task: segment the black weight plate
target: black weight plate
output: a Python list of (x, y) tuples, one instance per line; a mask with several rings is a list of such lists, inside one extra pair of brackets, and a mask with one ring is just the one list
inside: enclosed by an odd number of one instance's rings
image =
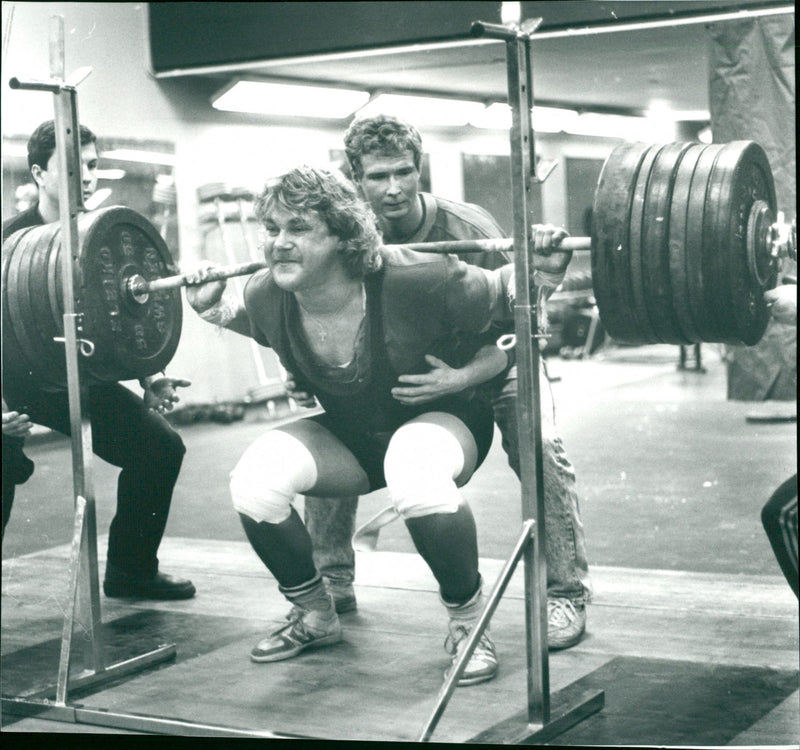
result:
[[(36, 274), (37, 267), (35, 260), (39, 254), (38, 249), (50, 241), (53, 233), (38, 227), (25, 237), (25, 252), (21, 252), (17, 285), (18, 293), (16, 302), (28, 343), (33, 351), (32, 368), (50, 383), (57, 383), (66, 371), (64, 342), (54, 342), (54, 337), (63, 335), (63, 325), (55, 327), (51, 318), (40, 318), (33, 301), (43, 296), (43, 284), (44, 278)], [(20, 244), (18, 251), (24, 248)], [(37, 238), (33, 247), (34, 237)]]
[(720, 286), (721, 305), (729, 322), (727, 343), (753, 345), (762, 337), (769, 320), (769, 314), (763, 296), (764, 290), (760, 281), (752, 272), (748, 259), (748, 219), (755, 200), (766, 201), (774, 215), (776, 202), (773, 179), (768, 160), (762, 148), (752, 141), (735, 141), (725, 145), (715, 170), (715, 203), (710, 214), (713, 230), (714, 254), (723, 282)]
[(86, 336), (96, 344), (96, 358), (91, 370), (96, 378), (106, 380), (136, 379), (162, 371), (171, 359), (179, 343), (182, 319), (182, 302), (179, 288), (150, 293), (148, 300), (142, 304), (134, 303), (125, 291), (125, 282), (132, 274), (139, 274), (147, 280), (169, 276), (175, 271), (171, 256), (163, 240), (152, 224), (135, 211), (122, 207), (109, 207), (78, 228), (81, 234), (81, 311), (84, 315)]
[(671, 202), (668, 234), (669, 254), (669, 267), (672, 297), (672, 308), (678, 321), (683, 337), (691, 343), (698, 343), (702, 340), (692, 317), (690, 306), (688, 273), (688, 250), (686, 238), (686, 222), (690, 188), (700, 155), (707, 147), (700, 144), (694, 144), (684, 153), (675, 176)]
[(670, 208), (673, 195), (673, 186), (678, 169), (684, 155), (690, 147), (691, 143), (672, 143), (660, 150), (653, 164), (644, 204), (642, 246), (642, 269), (645, 305), (656, 337), (664, 343), (683, 344), (691, 343), (683, 334), (673, 307), (670, 272), (669, 235)]
[(31, 248), (35, 247), (35, 239), (39, 234), (39, 227), (33, 227), (23, 234), (16, 234), (4, 244), (4, 253), (10, 254), (7, 270), (9, 321), (28, 366), (40, 377), (50, 382), (52, 377), (48, 371), (49, 361), (43, 361), (42, 346), (38, 332), (33, 322), (30, 310), (27, 267)]
[(692, 319), (702, 342), (720, 342), (723, 328), (717, 323), (715, 310), (706, 305), (705, 287), (707, 282), (706, 277), (708, 273), (705, 262), (704, 232), (706, 207), (710, 173), (722, 148), (721, 144), (713, 144), (706, 147), (700, 155), (692, 179), (686, 209), (686, 257), (689, 294), (689, 307)]
[(12, 260), (15, 266), (19, 263), (21, 251), (17, 252), (17, 245), (24, 235), (31, 231), (31, 227), (12, 234), (4, 243), (2, 257), (2, 343), (3, 377), (6, 384), (23, 382), (30, 373), (30, 352), (25, 349), (20, 339), (20, 328), (14, 324), (20, 318), (15, 306), (12, 314), (12, 301), (16, 302), (17, 290), (17, 271), (12, 269)]
[(648, 312), (644, 283), (644, 256), (646, 252), (644, 245), (644, 233), (645, 201), (652, 178), (652, 167), (657, 157), (668, 145), (653, 145), (648, 151), (643, 159), (635, 185), (630, 217), (630, 273), (632, 293), (634, 304), (633, 310), (640, 336), (640, 343), (658, 343), (662, 340), (657, 336)]
[(724, 144), (709, 177), (705, 215), (704, 240), (704, 271), (706, 275), (704, 290), (706, 307), (713, 310), (722, 329), (717, 341), (731, 344), (738, 343), (730, 289), (728, 272), (729, 258), (728, 249), (721, 240), (719, 233), (727, 222), (731, 209), (729, 200), (733, 178), (739, 156), (738, 149), (732, 149), (730, 144)]
[(64, 383), (66, 376), (66, 357), (64, 344), (52, 342), (54, 337), (63, 337), (63, 313), (54, 314), (48, 292), (48, 280), (47, 276), (51, 257), (57, 257), (60, 243), (60, 232), (57, 224), (48, 226), (47, 230), (43, 230), (37, 242), (37, 247), (29, 253), (30, 278), (35, 281), (35, 286), (29, 288), (29, 292), (32, 309), (31, 313), (46, 349), (35, 364), (38, 368), (46, 367), (50, 362), (55, 366), (49, 378), (49, 383)]
[(634, 185), (643, 159), (650, 146), (642, 143), (624, 143), (614, 149), (604, 164), (595, 193), (592, 216), (591, 262), (593, 291), (604, 328), (611, 337), (623, 343), (641, 343), (641, 336), (633, 310), (634, 306), (630, 280), (629, 245), (630, 216)]

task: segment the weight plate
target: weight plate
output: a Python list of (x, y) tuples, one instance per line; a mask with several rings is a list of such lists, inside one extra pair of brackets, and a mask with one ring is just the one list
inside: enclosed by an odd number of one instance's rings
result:
[(126, 280), (136, 273), (148, 281), (170, 275), (176, 272), (164, 241), (152, 225), (138, 213), (123, 207), (111, 207), (101, 216), (78, 229), (82, 236), (81, 279), (80, 297), (86, 337), (95, 343), (93, 370), (96, 377), (103, 380), (136, 379), (161, 371), (173, 356), (179, 342), (182, 319), (182, 304), (179, 288), (152, 293), (144, 304), (133, 302), (125, 292)]
[[(178, 347), (182, 319), (182, 304), (178, 288), (151, 294), (144, 305), (135, 304), (122, 290), (130, 274), (137, 273), (150, 280), (175, 273), (171, 258), (161, 236), (143, 216), (125, 207), (108, 207), (78, 216), (78, 239), (77, 260), (73, 263), (74, 301), (80, 327), (78, 337), (94, 343), (94, 355), (79, 360), (88, 381), (114, 381), (135, 379), (154, 374), (164, 369)], [(66, 383), (65, 344), (52, 341), (55, 336), (63, 336), (63, 306), (61, 226), (55, 223), (31, 228), (14, 235), (4, 244), (3, 306), (4, 331), (24, 362), (15, 372), (32, 372), (38, 380), (63, 387)]]
[(673, 187), (677, 172), (684, 155), (690, 147), (691, 143), (672, 143), (661, 149), (653, 162), (644, 203), (642, 230), (642, 272), (645, 306), (656, 337), (662, 342), (677, 344), (692, 343), (683, 334), (673, 308), (670, 272), (669, 233), (670, 208), (673, 195)]
[(689, 308), (693, 322), (700, 336), (700, 340), (706, 342), (720, 342), (722, 329), (716, 320), (716, 311), (706, 305), (705, 288), (707, 281), (708, 270), (705, 263), (704, 238), (704, 220), (706, 211), (708, 183), (712, 168), (722, 148), (721, 144), (713, 144), (706, 147), (700, 155), (693, 175), (686, 206), (686, 257), (689, 298)]
[[(15, 233), (8, 238), (4, 244), (2, 256), (2, 284), (0, 291), (2, 322), (2, 352), (3, 380), (5, 384), (23, 382), (28, 376), (27, 358), (24, 353), (13, 326), (10, 311), (9, 301), (13, 295), (13, 285), (10, 281), (10, 264), (13, 253), (12, 249), (16, 242), (18, 233)], [(29, 231), (24, 229), (20, 232)]]
[(65, 350), (63, 342), (54, 342), (54, 337), (64, 337), (63, 307), (54, 311), (53, 303), (48, 294), (43, 293), (41, 281), (47, 278), (46, 274), (51, 262), (59, 257), (60, 234), (57, 224), (50, 226), (50, 231), (38, 240), (40, 248), (46, 245), (44, 251), (29, 252), (27, 256), (30, 267), (30, 278), (32, 283), (27, 290), (32, 304), (32, 314), (45, 350), (38, 361), (41, 368), (52, 362), (53, 367), (49, 375), (49, 383), (60, 383), (65, 369)]
[[(725, 145), (712, 175), (713, 187), (712, 194), (714, 202), (709, 213), (709, 252), (720, 275), (720, 283), (717, 287), (719, 303), (728, 323), (725, 343), (753, 345), (762, 337), (769, 320), (769, 314), (763, 296), (765, 285), (752, 270), (749, 254), (754, 250), (748, 247), (748, 223), (755, 201), (766, 203), (774, 216), (776, 206), (774, 186), (768, 159), (762, 148), (752, 141), (735, 141)], [(769, 253), (769, 247), (754, 251), (756, 255)], [(773, 277), (768, 279), (768, 285), (776, 283)]]
[[(35, 229), (29, 229), (15, 234), (4, 243), (3, 253), (10, 256), (6, 270), (9, 289), (8, 301), (9, 323), (14, 332), (24, 358), (29, 363), (37, 363), (43, 357), (41, 343), (30, 313), (27, 269), (25, 267), (28, 255), (26, 251), (30, 243), (30, 237), (35, 234)], [(43, 366), (49, 364), (49, 360)]]
[(633, 190), (642, 161), (651, 146), (643, 143), (624, 143), (614, 149), (604, 164), (595, 193), (592, 216), (591, 262), (593, 290), (602, 322), (609, 336), (623, 343), (642, 343), (640, 330), (633, 310), (634, 304), (630, 280), (630, 218)]
[(640, 332), (640, 343), (657, 343), (662, 340), (657, 336), (648, 312), (644, 283), (644, 256), (646, 252), (644, 245), (644, 233), (645, 201), (652, 175), (652, 168), (657, 156), (668, 146), (664, 145), (653, 145), (645, 155), (635, 183), (630, 218), (630, 274), (632, 293), (634, 304), (633, 312)]
[(686, 222), (690, 188), (700, 156), (707, 147), (700, 144), (693, 144), (683, 155), (675, 175), (671, 201), (668, 233), (669, 265), (672, 299), (672, 309), (675, 314), (683, 337), (690, 343), (697, 343), (702, 340), (692, 317), (689, 296), (689, 286), (688, 249), (686, 239)]

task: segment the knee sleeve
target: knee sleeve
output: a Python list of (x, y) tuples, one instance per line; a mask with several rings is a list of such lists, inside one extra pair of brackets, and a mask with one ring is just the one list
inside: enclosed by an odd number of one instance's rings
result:
[(401, 427), (391, 439), (384, 462), (384, 472), (395, 509), (404, 518), (413, 518), (438, 513), (455, 513), (462, 499), (454, 480), (463, 469), (464, 461), (463, 451), (456, 437), (445, 428), (435, 424), (417, 422)]
[(279, 430), (273, 430), (260, 437), (248, 447), (232, 472), (230, 478), (230, 490), (235, 510), (259, 522), (280, 523), (289, 518), (292, 502), (297, 494), (311, 489), (317, 481), (317, 469), (313, 456), (305, 445), (295, 437)]

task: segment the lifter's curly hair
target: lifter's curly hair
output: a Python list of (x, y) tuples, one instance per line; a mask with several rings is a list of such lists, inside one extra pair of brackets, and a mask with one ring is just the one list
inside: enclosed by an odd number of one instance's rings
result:
[(355, 180), (360, 180), (363, 176), (362, 157), (367, 154), (375, 153), (385, 156), (397, 156), (408, 150), (412, 152), (414, 163), (418, 171), (421, 169), (422, 153), (422, 139), (417, 129), (408, 123), (393, 116), (383, 114), (370, 117), (354, 119), (344, 136), (345, 152)]
[(352, 278), (362, 278), (378, 270), (381, 264), (379, 248), (382, 244), (375, 217), (370, 207), (358, 196), (354, 186), (336, 171), (303, 165), (269, 181), (255, 203), (255, 215), (261, 223), (265, 223), (269, 212), (276, 204), (292, 212), (314, 211), (324, 220), (331, 234), (343, 241), (342, 255), (345, 271)]

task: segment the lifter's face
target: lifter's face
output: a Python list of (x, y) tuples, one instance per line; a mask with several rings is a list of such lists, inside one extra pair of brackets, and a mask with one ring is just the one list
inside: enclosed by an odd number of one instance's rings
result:
[(266, 232), (265, 249), (265, 258), (276, 284), (281, 288), (291, 292), (308, 291), (340, 276), (344, 271), (339, 250), (342, 241), (330, 232), (326, 223), (316, 211), (295, 212), (276, 205), (269, 210), (264, 223)]
[[(59, 202), (59, 163), (58, 152), (54, 152), (43, 169), (38, 165), (34, 165), (31, 172), (40, 190), (52, 204), (57, 206)], [(97, 179), (98, 156), (95, 143), (88, 143), (81, 147), (81, 171), (82, 193), (84, 200), (88, 199), (95, 191), (97, 186)]]
[(401, 221), (417, 209), (420, 174), (414, 162), (413, 152), (409, 149), (396, 156), (386, 156), (375, 153), (366, 154), (361, 157), (361, 164), (363, 172), (359, 185), (364, 196), (381, 222), (390, 224)]

